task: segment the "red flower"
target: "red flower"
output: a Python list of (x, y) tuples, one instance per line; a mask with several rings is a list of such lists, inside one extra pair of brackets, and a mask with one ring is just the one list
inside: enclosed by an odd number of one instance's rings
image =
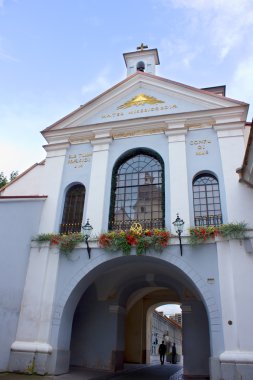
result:
[(137, 244), (137, 240), (134, 236), (130, 235), (127, 235), (126, 238), (128, 244), (131, 245), (135, 245)]
[(106, 234), (102, 234), (101, 236), (100, 234), (99, 240), (99, 244), (101, 248), (105, 248), (110, 246), (111, 241), (111, 237), (110, 239)]
[(58, 245), (60, 242), (60, 238), (56, 236), (53, 236), (50, 241), (51, 244), (54, 245)]

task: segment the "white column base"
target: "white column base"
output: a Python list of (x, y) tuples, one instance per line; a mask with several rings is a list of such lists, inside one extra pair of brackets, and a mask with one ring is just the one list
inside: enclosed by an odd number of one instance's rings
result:
[(52, 346), (47, 343), (41, 342), (36, 342), (16, 341), (11, 345), (11, 349), (12, 351), (27, 352), (34, 352), (43, 353), (52, 353)]
[(219, 357), (221, 362), (228, 363), (249, 363), (253, 364), (253, 352), (251, 351), (224, 351)]

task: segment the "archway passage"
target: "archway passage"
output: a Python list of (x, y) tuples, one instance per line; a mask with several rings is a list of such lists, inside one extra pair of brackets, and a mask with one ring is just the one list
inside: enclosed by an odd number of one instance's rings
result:
[[(151, 358), (159, 360), (158, 349), (163, 340), (167, 345), (169, 350), (171, 345), (176, 341), (175, 332), (175, 325), (166, 318), (155, 311), (156, 306), (168, 300), (172, 302), (178, 302), (178, 294), (173, 290), (168, 288), (158, 287), (146, 287), (138, 290), (130, 297), (130, 301), (127, 308), (125, 327), (125, 347), (124, 358), (125, 362), (142, 363), (149, 363)], [(178, 353), (182, 354), (182, 332), (180, 327), (178, 326), (180, 337), (177, 342)]]
[[(77, 287), (79, 293), (82, 288), (82, 294), (76, 308), (73, 311), (73, 319), (70, 346), (70, 365), (104, 369), (115, 371), (123, 369), (125, 362), (138, 363), (149, 363), (150, 351), (150, 338), (147, 334), (150, 312), (157, 304), (167, 302), (180, 303), (185, 311), (183, 315), (183, 342), (184, 372), (193, 375), (203, 375), (208, 376), (210, 351), (209, 332), (207, 314), (203, 303), (193, 283), (182, 271), (175, 266), (163, 260), (149, 256), (124, 256), (106, 262), (95, 268), (90, 275), (89, 281), (84, 277)], [(74, 289), (69, 299), (76, 298)], [(72, 321), (69, 320), (69, 327)]]

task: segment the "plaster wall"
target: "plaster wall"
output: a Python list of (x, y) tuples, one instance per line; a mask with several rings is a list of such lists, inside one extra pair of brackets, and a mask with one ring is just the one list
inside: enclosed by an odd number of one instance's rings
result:
[(72, 145), (67, 149), (66, 154), (61, 184), (59, 194), (58, 204), (56, 212), (56, 221), (55, 230), (59, 232), (59, 226), (61, 223), (64, 205), (66, 193), (70, 186), (79, 183), (84, 185), (86, 190), (84, 206), (83, 219), (85, 222), (86, 214), (87, 202), (91, 170), (92, 160), (92, 147), (90, 143), (85, 144), (78, 144)]
[(183, 345), (184, 367), (184, 374), (189, 375), (208, 376), (209, 372), (209, 363), (210, 349), (209, 338), (208, 321), (205, 309), (202, 302), (195, 300), (189, 300), (183, 303), (188, 307), (188, 312), (183, 312)]
[(68, 149), (69, 144), (63, 144), (54, 150), (49, 149), (46, 160), (42, 178), (42, 192), (48, 196), (43, 209), (39, 229), (39, 233), (58, 232), (59, 228), (56, 218), (59, 198), (59, 195), (61, 188), (62, 177), (67, 147)]
[(168, 136), (168, 150), (170, 166), (169, 175), (170, 196), (169, 200), (170, 208), (170, 219), (171, 223), (168, 228), (172, 231), (174, 230), (173, 222), (177, 215), (182, 215), (185, 223), (184, 228), (187, 230), (190, 224), (189, 205), (188, 182), (186, 153), (185, 144), (185, 135), (186, 131), (184, 129), (176, 132), (174, 131), (171, 133), (167, 132)]
[[(110, 305), (110, 301), (106, 300), (98, 300), (95, 287), (91, 286), (84, 295), (80, 301), (76, 310), (73, 322), (72, 335), (70, 350), (71, 351), (70, 364), (75, 365), (93, 368), (97, 368), (110, 370), (114, 370), (116, 365), (118, 367), (119, 352), (117, 339), (118, 325), (118, 312)], [(123, 365), (123, 357), (121, 357), (121, 368)]]
[[(220, 276), (220, 287), (222, 306), (222, 322), (224, 327), (225, 351), (235, 351), (244, 353), (253, 351), (252, 337), (249, 333), (252, 327), (252, 323), (253, 305), (249, 298), (249, 293), (253, 286), (252, 270), (253, 260), (253, 248), (250, 252), (246, 252), (244, 242), (234, 240), (232, 241), (226, 241), (218, 243), (218, 261)], [(238, 353), (238, 361), (240, 355)]]
[(44, 170), (44, 165), (42, 164), (38, 164), (30, 170), (28, 170), (26, 174), (15, 181), (8, 186), (5, 190), (1, 191), (1, 189), (0, 188), (0, 193), (2, 196), (6, 196), (29, 195), (47, 195), (42, 193), (42, 181)]
[(187, 157), (189, 201), (191, 220), (191, 225), (194, 225), (193, 195), (192, 189), (192, 185), (194, 177), (202, 172), (208, 172), (215, 175), (219, 182), (220, 195), (223, 220), (225, 222), (232, 222), (227, 220), (227, 207), (226, 202), (227, 202), (224, 185), (223, 176), (223, 172), (221, 162), (220, 150), (216, 131), (211, 128), (204, 129), (189, 130), (186, 136), (186, 151)]
[(92, 220), (93, 228), (93, 233), (95, 236), (102, 232), (104, 209), (105, 190), (107, 179), (107, 174), (108, 160), (109, 150), (112, 139), (110, 138), (102, 138), (92, 142), (93, 146), (93, 157), (91, 173), (90, 179), (90, 183), (89, 194), (87, 202), (87, 212), (88, 218)]
[(6, 371), (8, 368), (8, 364), (10, 352), (10, 348), (15, 339), (19, 316), (29, 257), (31, 238), (37, 234), (41, 214), (44, 201), (40, 200), (11, 200), (7, 201), (0, 201), (0, 239), (1, 243), (0, 260), (0, 334), (1, 338), (0, 353), (0, 371)]
[(145, 325), (143, 327), (143, 304), (141, 300), (135, 304), (128, 312), (126, 317), (125, 336), (125, 345), (124, 360), (127, 362), (142, 363), (142, 335), (146, 332)]
[[(224, 222), (231, 222), (230, 218), (234, 218), (232, 214), (228, 219), (227, 210), (227, 200), (230, 208), (231, 199), (226, 195), (223, 174), (225, 172), (234, 173), (228, 178), (234, 178), (233, 183), (233, 187), (238, 189), (236, 197), (240, 196), (243, 207), (236, 211), (237, 218), (236, 221), (242, 221), (244, 211), (249, 214), (247, 210), (252, 196), (247, 186), (238, 182), (238, 176), (235, 172), (235, 164), (231, 168), (231, 163), (221, 165), (221, 154), (220, 149), (223, 149), (223, 155), (228, 155), (224, 151), (231, 152), (231, 149), (225, 146), (224, 140), (219, 144), (216, 131), (209, 127), (203, 129), (189, 130), (186, 134), (186, 140), (184, 145), (186, 152), (186, 173), (187, 179), (182, 187), (180, 185), (180, 198), (186, 200), (184, 204), (173, 196), (173, 201), (171, 197), (172, 186), (175, 181), (169, 175), (172, 169), (176, 173), (180, 172), (182, 178), (186, 178), (181, 173), (180, 162), (177, 153), (173, 151), (174, 144), (168, 144), (167, 137), (163, 134), (159, 134), (155, 135), (114, 139), (108, 147), (108, 166), (106, 163), (107, 158), (104, 157), (104, 152), (99, 153), (100, 157), (96, 152), (96, 159), (97, 173), (95, 183), (93, 179), (93, 188), (97, 188), (95, 199), (93, 189), (90, 193), (90, 183), (92, 163), (94, 157), (93, 148), (90, 143), (72, 145), (67, 149), (58, 200), (58, 205), (56, 209), (55, 230), (59, 230), (59, 225), (61, 221), (65, 197), (67, 189), (72, 185), (76, 183), (82, 183), (86, 189), (83, 218), (84, 223), (88, 217), (92, 225), (102, 217), (102, 220), (96, 228), (96, 232), (107, 230), (110, 204), (112, 171), (114, 165), (117, 159), (123, 154), (130, 149), (141, 147), (152, 149), (160, 154), (164, 161), (165, 169), (165, 192), (166, 196), (165, 209), (165, 220), (167, 228), (171, 228), (172, 219), (176, 216), (175, 210), (180, 213), (188, 225), (194, 225), (194, 219), (192, 187), (192, 182), (195, 175), (204, 171), (215, 174), (218, 179), (219, 183), (223, 218)], [(103, 215), (99, 216), (93, 212), (94, 206), (99, 199), (102, 203), (99, 209), (104, 209)], [(102, 166), (105, 173), (105, 185), (101, 186), (98, 181), (100, 177), (98, 174)], [(241, 153), (240, 157), (236, 159), (238, 166), (241, 158)], [(190, 218), (188, 223), (188, 221), (188, 208), (190, 212)], [(97, 194), (98, 188), (100, 191), (100, 195)]]
[(127, 67), (127, 75), (131, 75), (135, 72), (136, 72), (137, 63), (142, 60), (145, 64), (145, 72), (149, 72), (150, 73), (155, 74), (155, 65), (158, 64), (156, 61), (154, 53), (149, 54), (148, 52), (144, 52), (146, 53), (140, 56), (138, 53), (135, 57), (133, 53), (131, 59), (128, 55), (128, 54), (124, 56), (126, 65)]
[(224, 183), (224, 188), (226, 193), (227, 207), (227, 213), (229, 222), (239, 222), (244, 221), (249, 224), (250, 228), (252, 225), (253, 203), (253, 198), (252, 189), (245, 184), (239, 182), (239, 177), (236, 171), (241, 165), (243, 160), (243, 156), (245, 151), (245, 143), (242, 129), (237, 129), (225, 131), (221, 130), (217, 130), (221, 155), (223, 173)]

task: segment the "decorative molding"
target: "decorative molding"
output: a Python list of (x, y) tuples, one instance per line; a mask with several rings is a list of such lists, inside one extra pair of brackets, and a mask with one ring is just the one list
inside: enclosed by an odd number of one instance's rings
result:
[(70, 145), (70, 144), (71, 143), (67, 142), (56, 143), (47, 145), (43, 145), (43, 147), (46, 151), (48, 154), (47, 158), (48, 157), (52, 157), (54, 153), (54, 156), (62, 156), (60, 155), (65, 154), (66, 151)]
[(34, 341), (34, 342), (19, 341), (15, 341), (11, 346), (11, 350), (13, 351), (30, 352), (34, 352), (51, 354), (52, 352), (52, 346), (47, 343)]
[(27, 201), (44, 201), (46, 200), (48, 196), (46, 195), (40, 195), (42, 196), (36, 195), (20, 196), (16, 195), (18, 196), (0, 196), (0, 202), (11, 202), (16, 201), (14, 202)]
[(232, 363), (249, 363), (253, 364), (253, 351), (224, 351), (220, 356), (219, 358), (221, 362)]
[(150, 105), (161, 103), (166, 103), (154, 97), (146, 95), (143, 93), (140, 94), (136, 95), (135, 97), (121, 105), (116, 108), (119, 109), (124, 109), (129, 108), (133, 106), (142, 106), (146, 104), (152, 104)]
[(165, 132), (165, 136), (166, 135), (168, 139), (168, 143), (185, 142), (186, 140), (185, 136), (186, 138), (187, 131), (185, 128), (184, 130), (168, 131)]
[(103, 151), (108, 151), (109, 149), (109, 147), (112, 141), (112, 138), (108, 138), (106, 139), (92, 140), (91, 143), (93, 146), (93, 153)]
[(241, 127), (240, 129), (236, 128), (238, 129), (223, 129), (217, 130), (217, 134), (218, 138), (225, 138), (240, 137), (244, 137), (243, 131)]

